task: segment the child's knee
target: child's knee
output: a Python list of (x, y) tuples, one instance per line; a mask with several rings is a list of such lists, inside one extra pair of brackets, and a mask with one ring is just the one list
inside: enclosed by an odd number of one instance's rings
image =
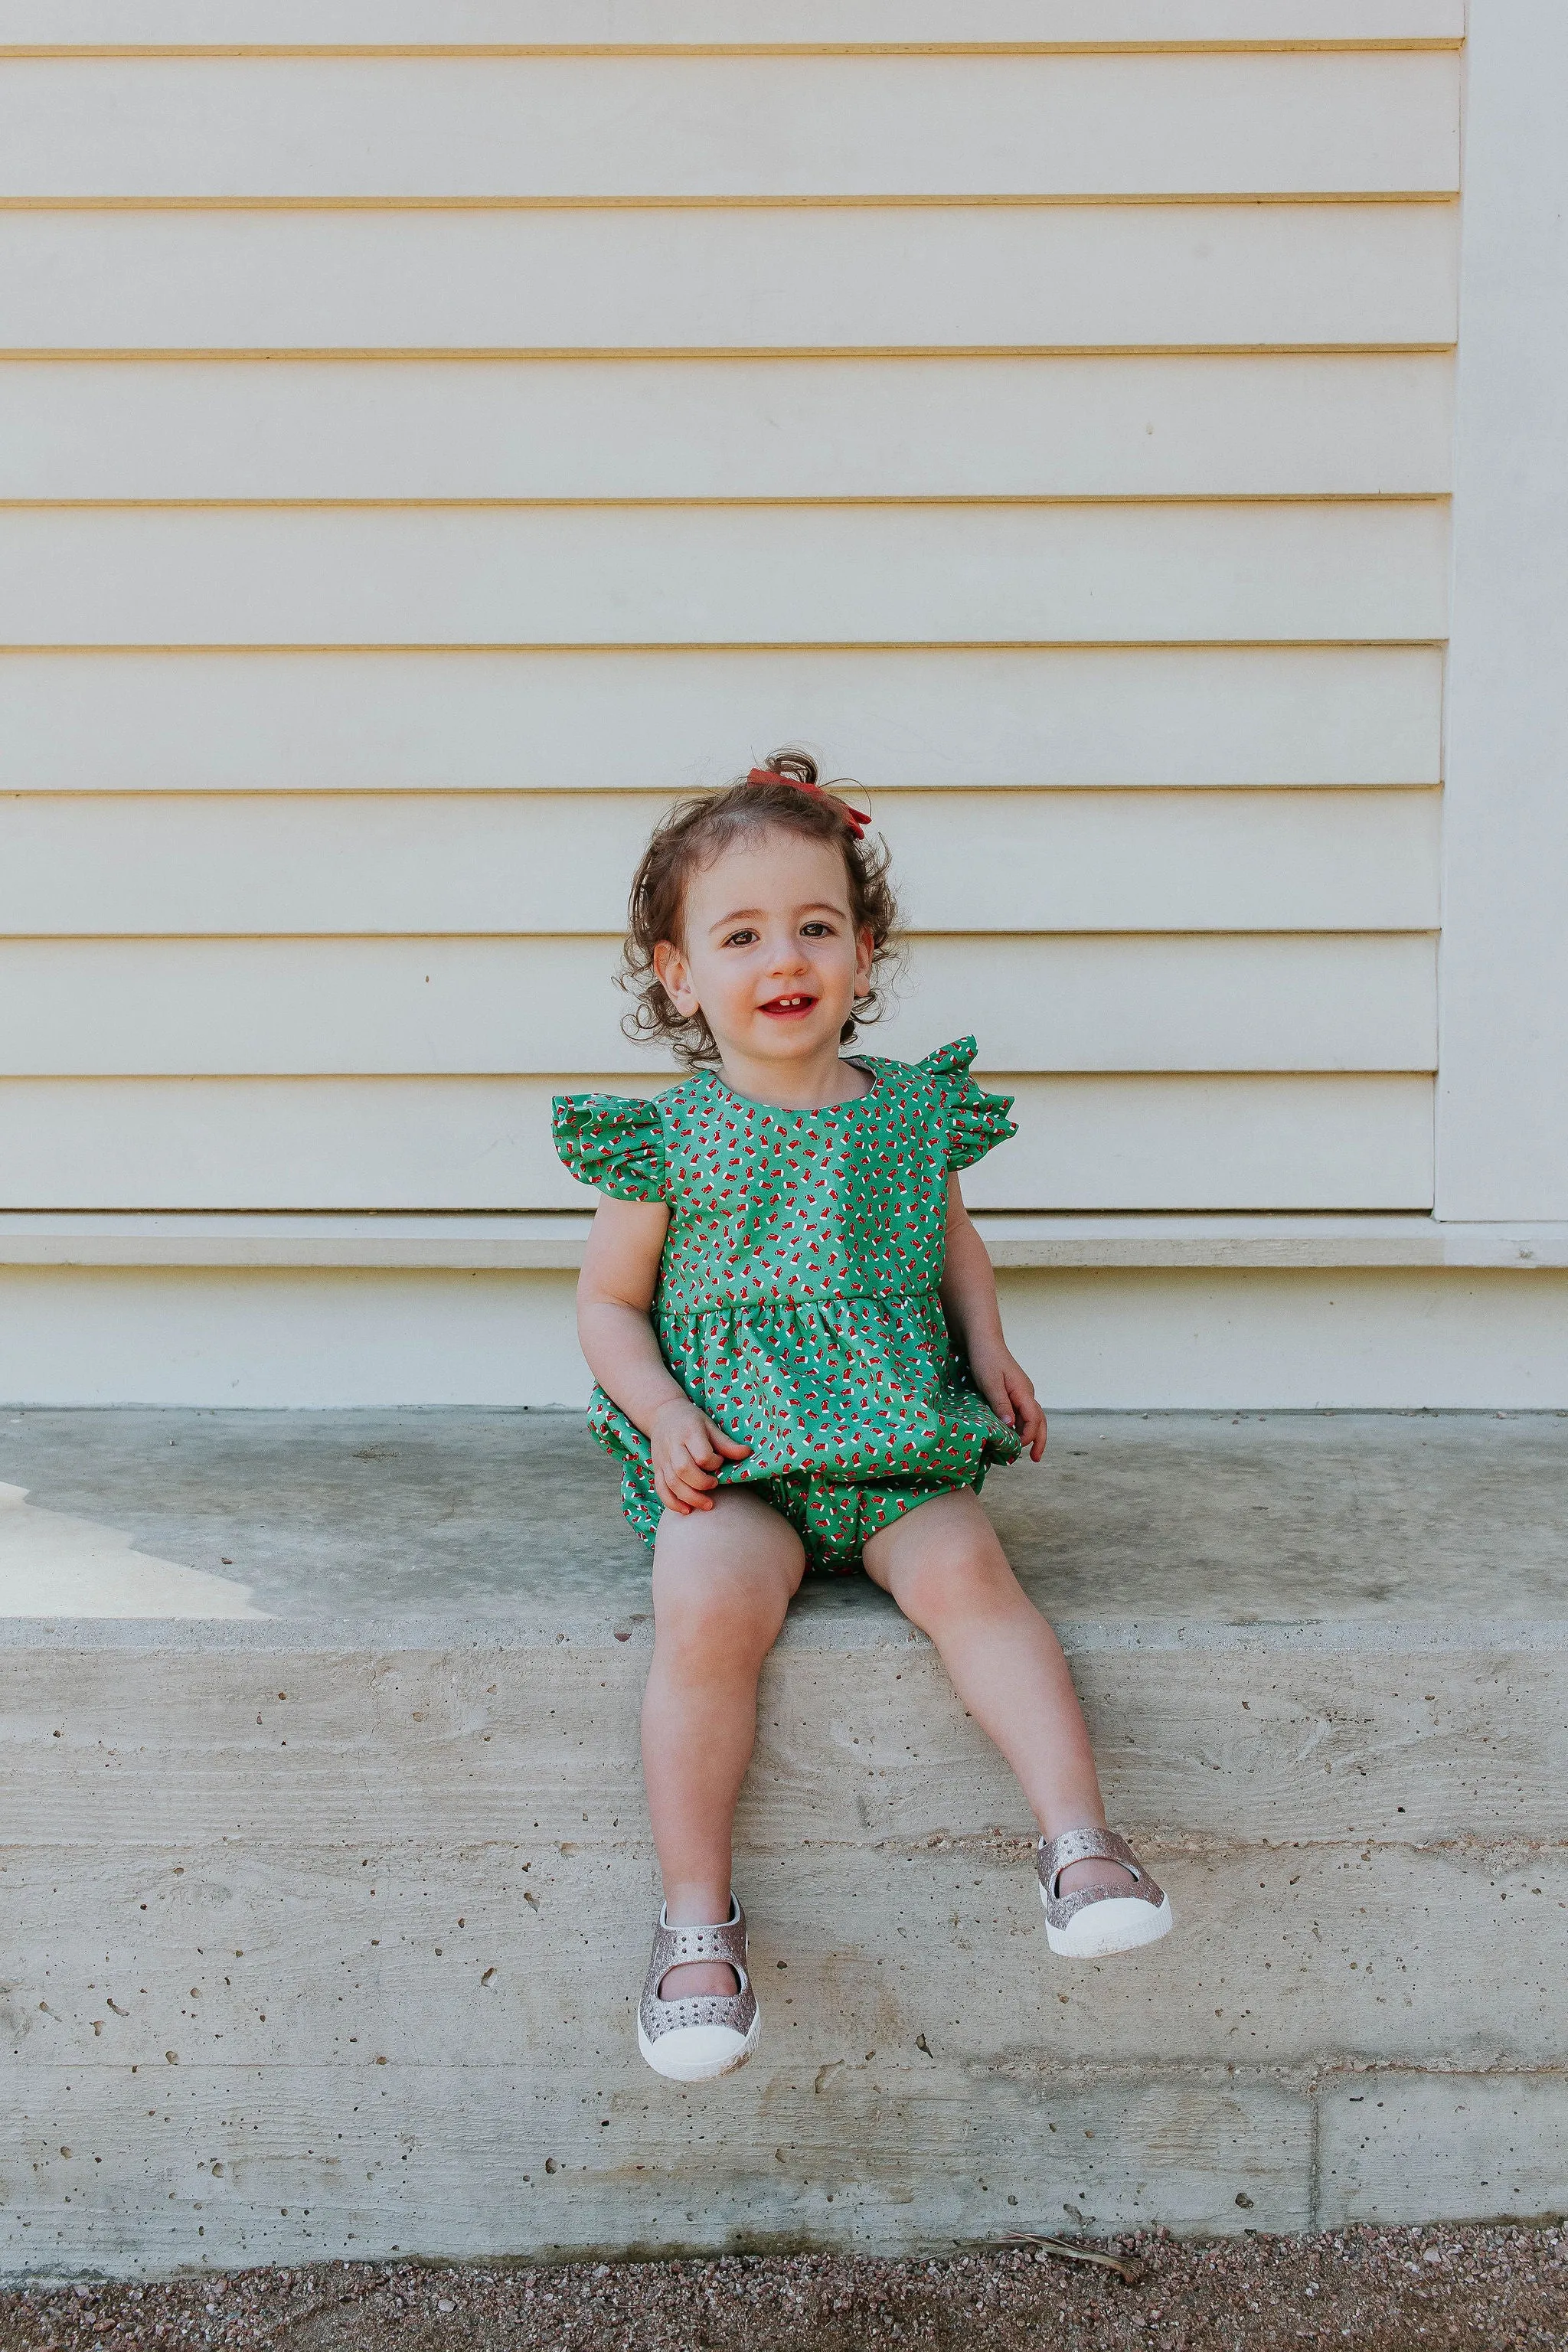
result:
[(789, 1585), (783, 1577), (746, 1570), (700, 1555), (696, 1546), (681, 1556), (656, 1558), (652, 1587), (656, 1633), (662, 1646), (697, 1657), (709, 1654), (761, 1660), (777, 1637), (788, 1605)]
[(972, 1621), (998, 1610), (1011, 1611), (1026, 1599), (1002, 1549), (987, 1526), (964, 1534), (943, 1552), (922, 1555), (900, 1566), (894, 1589), (900, 1607), (922, 1630), (932, 1630), (955, 1620)]

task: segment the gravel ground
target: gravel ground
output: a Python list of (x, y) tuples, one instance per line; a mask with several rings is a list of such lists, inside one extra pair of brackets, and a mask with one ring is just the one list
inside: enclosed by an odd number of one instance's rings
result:
[(816, 2255), (529, 2269), (340, 2264), (136, 2286), (37, 2286), (0, 2294), (0, 2352), (98, 2346), (342, 2347), (342, 2352), (416, 2347), (425, 2352), (851, 2352), (897, 2344), (990, 2352), (1258, 2351), (1350, 2344), (1359, 2352), (1406, 2352), (1422, 2344), (1484, 2352), (1568, 2345), (1568, 2229), (1559, 2226), (1347, 2231), (1311, 2239), (1257, 2238), (1205, 2243), (1139, 2236), (1078, 2247), (1116, 2256), (1116, 2268), (1028, 2248), (904, 2262)]

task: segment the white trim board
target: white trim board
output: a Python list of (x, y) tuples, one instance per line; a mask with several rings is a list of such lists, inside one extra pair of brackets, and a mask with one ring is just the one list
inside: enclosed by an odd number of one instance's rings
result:
[(1568, 90), (1568, 16), (1552, 0), (1517, 0), (1517, 5), (1479, 9), (1470, 68), (1463, 265), (1465, 338), (1458, 404), (1454, 589), (1446, 814), (1441, 1065), (1436, 1129), (1438, 1204), (1457, 1217), (1554, 1217), (1568, 1212), (1568, 1097), (1562, 1076), (1568, 1038), (1568, 939), (1563, 920), (1568, 848), (1563, 823), (1568, 679), (1561, 651), (1568, 611), (1563, 524), (1568, 484), (1558, 393), (1568, 357), (1568, 159), (1560, 132)]

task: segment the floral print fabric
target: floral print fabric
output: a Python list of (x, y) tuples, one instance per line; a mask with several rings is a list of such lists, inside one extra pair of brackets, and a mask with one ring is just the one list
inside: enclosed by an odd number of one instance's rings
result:
[[(651, 1101), (589, 1095), (555, 1099), (555, 1148), (572, 1173), (617, 1198), (667, 1202), (670, 1214), (652, 1314), (665, 1361), (692, 1401), (752, 1453), (720, 1474), (721, 1483), (752, 1486), (798, 1529), (813, 1566), (853, 1567), (868, 1537), (933, 1494), (981, 1484), (988, 1465), (1016, 1460), (1021, 1443), (976, 1392), (951, 1341), (938, 1293), (944, 1265), (947, 1178), (1016, 1132), (1009, 1098), (984, 1095), (968, 1075), (977, 1046), (967, 1037), (913, 1065), (856, 1055), (874, 1082), (864, 1097), (816, 1111), (794, 1112), (744, 1099), (708, 1070)], [(631, 1524), (650, 1541), (662, 1511), (652, 1484), (648, 1439), (597, 1389), (589, 1413), (594, 1435), (623, 1463), (623, 1502)]]

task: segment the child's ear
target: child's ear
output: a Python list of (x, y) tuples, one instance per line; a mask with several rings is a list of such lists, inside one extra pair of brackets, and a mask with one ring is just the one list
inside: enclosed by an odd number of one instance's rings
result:
[(875, 946), (873, 933), (869, 927), (864, 927), (857, 935), (857, 951), (855, 979), (855, 990), (857, 1000), (861, 999), (869, 993)]
[(672, 941), (661, 940), (654, 948), (652, 961), (655, 974), (679, 1013), (688, 1018), (699, 1010), (698, 1001), (690, 987), (688, 968), (679, 949)]

